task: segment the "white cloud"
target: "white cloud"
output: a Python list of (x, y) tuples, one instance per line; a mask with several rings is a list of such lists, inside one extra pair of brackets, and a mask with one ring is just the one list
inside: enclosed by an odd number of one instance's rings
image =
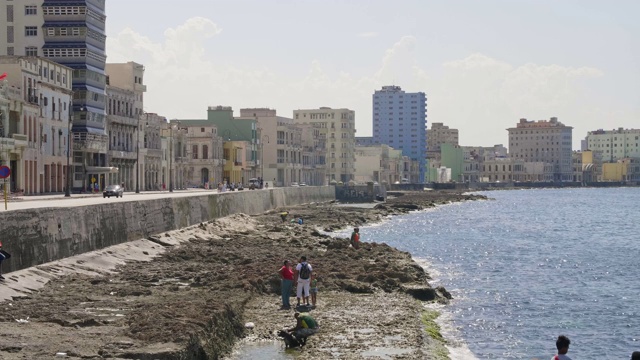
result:
[(544, 119), (557, 115), (566, 124), (574, 126), (574, 145), (589, 130), (604, 126), (599, 123), (603, 116), (622, 116), (629, 119), (633, 118), (633, 110), (615, 108), (592, 95), (585, 86), (605, 75), (597, 68), (531, 64), (515, 65), (478, 53), (443, 63), (440, 69), (426, 71), (418, 62), (414, 52), (419, 43), (414, 36), (403, 36), (381, 55), (381, 61), (377, 70), (366, 76), (353, 76), (348, 69), (337, 72), (326, 71), (331, 64), (324, 66), (318, 59), (311, 62), (306, 73), (278, 72), (261, 64), (258, 57), (253, 65), (237, 66), (218, 63), (205, 54), (207, 43), (221, 34), (221, 29), (211, 20), (199, 17), (187, 20), (184, 24), (165, 31), (163, 41), (156, 42), (130, 28), (108, 38), (109, 62), (138, 61), (146, 66), (145, 81), (148, 86), (148, 92), (145, 98), (145, 111), (156, 112), (169, 117), (188, 118), (204, 118), (208, 105), (231, 105), (237, 112), (240, 107), (269, 107), (277, 109), (281, 116), (290, 116), (293, 109), (326, 106), (356, 109), (358, 135), (371, 134), (372, 92), (384, 85), (400, 85), (405, 91), (423, 91), (428, 94), (428, 122), (441, 122), (460, 129), (460, 137), (463, 144), (491, 145), (495, 143), (507, 144), (507, 133), (504, 129), (513, 126), (519, 118)]

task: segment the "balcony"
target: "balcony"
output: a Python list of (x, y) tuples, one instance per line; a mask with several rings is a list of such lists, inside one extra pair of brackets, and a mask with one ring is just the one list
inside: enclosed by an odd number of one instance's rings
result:
[(112, 114), (107, 116), (108, 121), (112, 123), (114, 123), (126, 125), (136, 127), (138, 126), (138, 119), (129, 117), (123, 114)]
[(85, 133), (73, 133), (73, 147), (74, 151), (101, 152), (103, 153), (107, 151), (107, 135), (102, 135), (94, 134), (83, 132)]
[(113, 150), (109, 150), (108, 153), (109, 158), (114, 159), (121, 159), (134, 160), (138, 157), (137, 156), (136, 152), (126, 151)]
[(140, 84), (135, 83), (134, 86), (134, 91), (137, 92), (146, 92), (147, 90), (147, 89), (146, 85)]

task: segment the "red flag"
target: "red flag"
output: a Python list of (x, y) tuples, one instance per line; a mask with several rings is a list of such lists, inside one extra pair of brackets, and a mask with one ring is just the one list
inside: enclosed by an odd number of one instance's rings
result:
[(1, 75), (0, 76), (0, 80), (2, 80), (6, 78), (7, 77), (7, 73), (6, 72)]

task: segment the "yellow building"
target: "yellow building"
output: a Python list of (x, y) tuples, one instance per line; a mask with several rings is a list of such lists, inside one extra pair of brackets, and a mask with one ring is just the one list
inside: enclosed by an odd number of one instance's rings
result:
[(627, 172), (627, 164), (622, 162), (615, 163), (606, 163), (602, 164), (602, 181), (622, 181), (626, 180)]
[(240, 183), (247, 184), (249, 179), (246, 178), (245, 170), (248, 169), (246, 154), (247, 143), (244, 141), (225, 141), (223, 144), (223, 157), (225, 161), (223, 170), (224, 174), (224, 179), (229, 183)]

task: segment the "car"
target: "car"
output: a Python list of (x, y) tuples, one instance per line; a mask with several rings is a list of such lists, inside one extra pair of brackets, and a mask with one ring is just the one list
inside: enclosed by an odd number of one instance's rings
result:
[(298, 185), (302, 187), (302, 186), (306, 186), (308, 185), (304, 182), (302, 182)]
[(293, 187), (299, 187), (300, 185), (296, 182), (292, 182), (290, 186)]
[(122, 197), (123, 195), (124, 189), (122, 186), (118, 185), (109, 185), (104, 189), (103, 194), (103, 198), (105, 198), (113, 196), (118, 197)]
[(254, 189), (259, 188), (259, 184), (260, 184), (258, 179), (256, 178), (252, 178), (250, 179), (249, 180), (249, 189), (252, 190), (256, 190)]

